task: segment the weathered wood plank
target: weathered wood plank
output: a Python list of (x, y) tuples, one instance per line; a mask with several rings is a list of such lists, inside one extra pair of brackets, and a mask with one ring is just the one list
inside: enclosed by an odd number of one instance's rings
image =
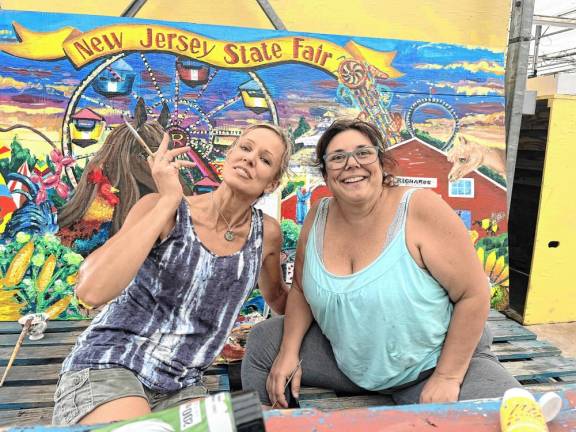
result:
[[(54, 384), (57, 382), (62, 363), (56, 362), (55, 363), (42, 365), (35, 365), (13, 366), (10, 371), (5, 382), (5, 386), (14, 386), (35, 385)], [(225, 367), (213, 367), (205, 371), (205, 376), (227, 376), (226, 369)], [(1, 369), (0, 373), (4, 373)]]
[[(52, 345), (40, 347), (31, 346), (26, 343), (21, 349), (16, 360), (16, 364), (23, 365), (31, 365), (51, 363), (57, 361), (62, 361), (70, 351), (72, 345)], [(511, 322), (491, 321), (489, 324), (494, 334), (494, 339), (502, 341), (521, 340), (528, 340), (536, 338), (535, 334), (516, 323)], [(5, 346), (0, 348), (0, 365), (5, 365), (12, 351), (12, 347)]]
[(565, 383), (576, 383), (576, 374), (572, 375), (571, 373), (570, 375), (566, 375), (559, 378), (560, 382)]
[(500, 361), (528, 359), (540, 357), (544, 357), (557, 356), (561, 355), (561, 351), (551, 344), (545, 341), (531, 340), (524, 341), (512, 341), (492, 344), (491, 351), (497, 356)]
[(488, 320), (492, 321), (501, 320), (506, 320), (507, 318), (505, 315), (500, 312), (493, 309), (492, 308), (489, 312)]
[(328, 411), (373, 406), (384, 406), (395, 405), (391, 397), (382, 395), (359, 395), (359, 396), (323, 398), (315, 399), (300, 399), (300, 408), (315, 408), (324, 411)]
[[(4, 386), (44, 385), (47, 384), (56, 384), (61, 367), (60, 362), (47, 365), (23, 366), (13, 366), (9, 372)], [(3, 374), (3, 369), (1, 371)]]
[(501, 341), (522, 340), (536, 340), (536, 334), (530, 331), (521, 325), (511, 320), (500, 321), (489, 321), (487, 323), (493, 334), (495, 342)]
[(534, 393), (540, 392), (541, 393), (552, 391), (557, 392), (563, 390), (569, 386), (574, 384), (574, 383), (559, 381), (544, 383), (528, 384), (523, 384), (523, 387), (529, 390)]
[(576, 359), (569, 359), (561, 357), (548, 357), (546, 358), (539, 358), (529, 361), (503, 362), (502, 364), (518, 381), (543, 378), (553, 378), (572, 375), (576, 375)]
[(19, 387), (15, 392), (15, 388), (7, 387), (0, 388), (0, 410), (9, 410), (50, 407), (54, 405), (53, 398), (56, 386), (57, 385), (40, 385), (36, 386)]
[[(36, 347), (34, 346), (22, 346), (15, 360), (14, 365), (36, 365), (49, 364), (57, 362), (62, 362), (71, 350), (73, 346), (69, 345), (55, 345), (53, 346)], [(12, 352), (13, 348), (9, 347), (2, 347), (0, 350), (0, 366), (5, 366)]]
[[(72, 331), (70, 332), (47, 333), (42, 339), (34, 341), (27, 338), (24, 341), (23, 346), (42, 346), (65, 345), (73, 345), (82, 331)], [(19, 334), (0, 334), (0, 347), (14, 347), (18, 338)]]
[(315, 387), (302, 386), (300, 389), (299, 401), (308, 400), (313, 400), (327, 398), (336, 398), (337, 396), (334, 390)]
[(47, 425), (51, 424), (53, 407), (46, 407), (44, 408), (36, 408), (20, 410), (0, 410), (0, 426), (7, 426), (9, 425), (16, 426)]
[[(92, 320), (85, 320), (65, 321), (49, 321), (46, 333), (61, 332), (67, 332), (77, 330), (82, 330), (88, 327), (91, 321)], [(12, 334), (21, 332), (22, 326), (18, 322), (14, 321), (8, 321), (4, 322), (0, 322), (0, 334)]]
[(228, 375), (224, 374), (219, 375), (205, 375), (203, 378), (203, 382), (206, 387), (210, 393), (226, 392), (230, 391), (230, 384)]

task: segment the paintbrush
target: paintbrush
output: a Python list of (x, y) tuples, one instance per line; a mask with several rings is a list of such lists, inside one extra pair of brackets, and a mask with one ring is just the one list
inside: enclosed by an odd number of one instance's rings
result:
[(8, 362), (5, 370), (1, 380), (0, 381), (0, 387), (2, 387), (8, 374), (8, 373), (12, 366), (14, 362), (18, 352), (31, 326), (34, 317), (29, 317), (26, 321), (23, 326), (23, 328), (17, 341), (11, 356)]
[(154, 154), (133, 126), (122, 116), (122, 118), (124, 122), (136, 140), (143, 148), (149, 156), (154, 157)]
[[(287, 380), (287, 381), (284, 386), (284, 393), (294, 377), (296, 373), (299, 369), (301, 366), (302, 360), (301, 358), (297, 365), (291, 373)], [(278, 400), (276, 400), (272, 406), (271, 409), (274, 409), (278, 403)]]

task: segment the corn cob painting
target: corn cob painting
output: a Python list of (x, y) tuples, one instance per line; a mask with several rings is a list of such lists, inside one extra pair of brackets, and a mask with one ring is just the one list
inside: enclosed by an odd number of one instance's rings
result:
[(43, 312), (49, 315), (49, 319), (79, 319), (83, 317), (77, 301), (73, 294), (73, 288), (76, 281), (76, 275), (83, 258), (68, 248), (62, 245), (57, 237), (51, 234), (35, 235), (19, 232), (13, 241), (0, 245), (0, 320), (16, 320), (21, 316), (26, 314)]

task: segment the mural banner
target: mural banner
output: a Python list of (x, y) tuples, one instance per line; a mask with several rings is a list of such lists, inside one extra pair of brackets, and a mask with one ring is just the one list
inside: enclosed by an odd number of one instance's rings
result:
[[(295, 148), (290, 164), (291, 175), (283, 180), (281, 188), (258, 204), (280, 221), (284, 236), (283, 255), (285, 278), (291, 280), (297, 238), (311, 203), (330, 194), (314, 162), (314, 148), (320, 136), (336, 117), (354, 117), (370, 121), (386, 136), (386, 151), (398, 161), (401, 184), (431, 189), (443, 197), (466, 225), (492, 287), (494, 306), (505, 307), (508, 296), (508, 259), (505, 171), (504, 98), (504, 53), (482, 48), (414, 41), (287, 32), (98, 16), (0, 11), (0, 320), (13, 320), (31, 312), (44, 312), (52, 319), (79, 319), (86, 313), (72, 293), (82, 259), (115, 233), (134, 200), (151, 190), (149, 170), (141, 148), (128, 147), (113, 131), (128, 117), (134, 117), (139, 103), (147, 119), (160, 119), (176, 146), (191, 146), (185, 157), (197, 165), (183, 174), (188, 193), (202, 194), (218, 186), (226, 153), (245, 126), (265, 121), (285, 128)], [(229, 357), (239, 356), (247, 322), (258, 321), (265, 312), (265, 303), (256, 291), (245, 304), (242, 320), (236, 328), (237, 344), (230, 344)]]
[(394, 78), (402, 75), (389, 65), (396, 53), (379, 52), (350, 41), (343, 47), (325, 40), (299, 36), (266, 39), (253, 42), (228, 42), (215, 40), (190, 32), (171, 27), (156, 25), (116, 25), (100, 27), (83, 33), (68, 26), (52, 32), (33, 32), (14, 22), (14, 30), (21, 43), (0, 44), (0, 50), (18, 57), (34, 60), (57, 60), (67, 57), (78, 69), (100, 58), (127, 51), (150, 51), (167, 52), (203, 61), (215, 66), (227, 68), (252, 68), (286, 62), (303, 63), (318, 67), (336, 75), (343, 60), (353, 58), (366, 61), (382, 76)]

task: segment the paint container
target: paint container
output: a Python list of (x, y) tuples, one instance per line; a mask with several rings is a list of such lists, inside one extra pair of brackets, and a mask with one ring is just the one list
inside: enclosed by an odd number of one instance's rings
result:
[(550, 392), (543, 395), (538, 402), (530, 392), (522, 388), (515, 388), (505, 391), (500, 409), (500, 423), (502, 432), (549, 432), (546, 423), (556, 417), (561, 408), (562, 400), (556, 393)]
[(221, 393), (204, 398), (192, 400), (175, 407), (135, 419), (108, 425), (89, 430), (95, 432), (196, 432), (266, 432), (259, 398), (255, 392), (239, 392), (232, 395), (228, 393)]

